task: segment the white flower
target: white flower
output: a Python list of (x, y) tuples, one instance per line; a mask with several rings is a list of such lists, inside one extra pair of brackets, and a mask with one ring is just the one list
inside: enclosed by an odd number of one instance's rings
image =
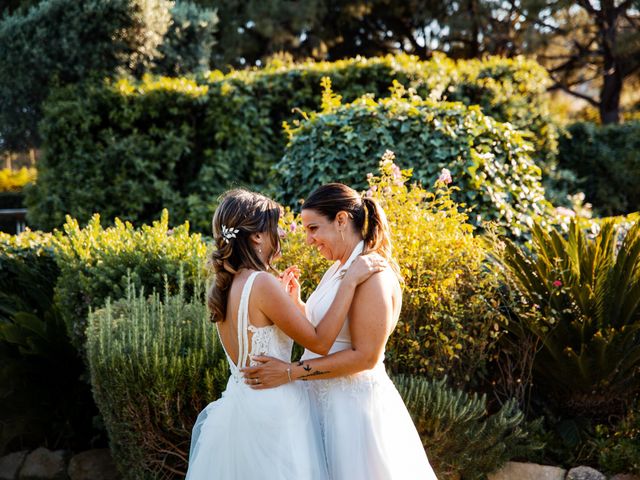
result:
[(229, 240), (233, 238), (237, 238), (237, 234), (239, 230), (232, 227), (227, 227), (224, 225), (222, 225), (222, 236), (225, 242), (229, 244)]

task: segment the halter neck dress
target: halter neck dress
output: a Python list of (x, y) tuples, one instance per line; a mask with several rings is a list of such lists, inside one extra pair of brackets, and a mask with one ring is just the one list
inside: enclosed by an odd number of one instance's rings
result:
[[(312, 405), (315, 411), (314, 416), (319, 420), (330, 479), (336, 480), (436, 480), (419, 436), (403, 401), (386, 372), (383, 356), (373, 369), (352, 375), (331, 379), (306, 381), (306, 385), (312, 397)], [(338, 291), (344, 274), (350, 265), (363, 251), (364, 243), (360, 241), (343, 267), (337, 261), (325, 274), (317, 288), (306, 302), (306, 316), (314, 325), (318, 324), (328, 310)], [(352, 348), (348, 317), (329, 353)], [(317, 354), (306, 350), (302, 359), (318, 358)]]

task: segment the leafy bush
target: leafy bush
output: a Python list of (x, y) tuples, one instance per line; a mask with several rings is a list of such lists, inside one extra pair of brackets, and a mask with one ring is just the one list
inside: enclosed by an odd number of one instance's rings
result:
[[(534, 129), (534, 141), (556, 138), (555, 128), (546, 115), (546, 95), (542, 90), (544, 69), (529, 61), (492, 58), (482, 62), (455, 62), (440, 55), (424, 63), (414, 57), (400, 55), (381, 58), (293, 64), (275, 60), (264, 68), (232, 72), (226, 75), (216, 71), (198, 80), (145, 78), (138, 82), (125, 80), (65, 88), (52, 95), (45, 109), (42, 127), (44, 158), (39, 164), (40, 179), (28, 197), (31, 224), (46, 230), (62, 225), (66, 213), (85, 223), (94, 212), (100, 212), (107, 221), (117, 217), (148, 224), (164, 206), (179, 220), (189, 218), (198, 231), (208, 231), (215, 198), (231, 185), (241, 184), (269, 193), (276, 180), (270, 174), (272, 166), (281, 159), (286, 142), (281, 123), (299, 117), (301, 110), (314, 111), (320, 108), (322, 76), (328, 76), (347, 102), (371, 92), (376, 98), (389, 96), (392, 83), (396, 80), (434, 101), (455, 97), (471, 105), (478, 104), (501, 121), (507, 121), (521, 129)], [(76, 178), (84, 178), (83, 185), (74, 184)], [(532, 153), (537, 158), (547, 158), (547, 154)]]
[(598, 425), (596, 429), (596, 436), (593, 442), (595, 449), (598, 453), (598, 462), (602, 469), (611, 473), (618, 473), (622, 472), (639, 475), (640, 472), (640, 401), (636, 400), (634, 404), (625, 417), (614, 426)]
[(470, 395), (458, 390), (448, 388), (444, 379), (440, 381), (431, 381), (415, 376), (397, 376), (394, 380), (421, 436), (431, 464), (440, 479), (463, 478), (467, 480), (485, 479), (487, 474), (496, 470), (509, 460), (518, 457), (524, 456), (543, 447), (531, 440), (527, 432), (527, 427), (535, 429), (535, 425), (529, 426), (525, 425), (524, 416), (514, 401), (506, 402), (496, 413), (488, 414), (486, 396)]
[(632, 121), (619, 125), (600, 126), (586, 121), (568, 126), (568, 135), (561, 138), (558, 159), (560, 167), (569, 169), (579, 177), (574, 187), (585, 192), (586, 200), (592, 204), (595, 211), (601, 215), (613, 215), (624, 214), (640, 210), (640, 191), (637, 187), (640, 183), (640, 121)]
[(85, 341), (86, 320), (89, 308), (101, 308), (108, 297), (118, 299), (125, 295), (128, 281), (136, 288), (144, 287), (147, 292), (160, 291), (165, 282), (172, 293), (178, 289), (179, 272), (184, 269), (188, 295), (202, 276), (202, 266), (207, 249), (199, 234), (190, 234), (188, 222), (170, 230), (168, 224), (168, 214), (165, 210), (160, 221), (135, 229), (132, 224), (116, 220), (114, 227), (103, 228), (100, 224), (100, 217), (96, 214), (85, 228), (81, 228), (76, 220), (69, 218), (64, 226), (64, 235), (59, 234), (57, 240), (57, 260), (61, 274), (56, 286), (55, 297), (73, 343), (80, 350)]
[(395, 150), (405, 168), (412, 168), (415, 180), (432, 185), (444, 167), (449, 169), (459, 189), (453, 196), (454, 200), (475, 207), (471, 220), (477, 226), (488, 220), (494, 220), (519, 238), (535, 218), (539, 218), (547, 205), (540, 182), (540, 170), (530, 159), (531, 146), (509, 125), (496, 122), (482, 113), (478, 107), (466, 107), (459, 103), (438, 103), (412, 96), (396, 83), (394, 94), (389, 98), (377, 100), (365, 97), (343, 106), (331, 90), (328, 80), (323, 98), (323, 110), (290, 130), (290, 141), (284, 156), (276, 167), (280, 177), (279, 198), (293, 205), (317, 186), (332, 181), (340, 181), (359, 189), (366, 188), (365, 174), (374, 170), (377, 160), (386, 149)]
[(143, 71), (151, 65), (170, 19), (168, 9), (170, 3), (166, 0), (117, 0), (106, 2), (99, 0), (78, 1), (74, 0), (44, 0), (24, 13), (20, 11), (0, 20), (0, 83), (0, 129), (2, 140), (7, 148), (19, 149), (39, 144), (37, 123), (42, 116), (41, 105), (53, 87), (77, 82), (92, 76), (113, 75), (118, 69), (131, 73)]
[(0, 170), (0, 192), (21, 191), (26, 184), (34, 182), (38, 173), (35, 168), (26, 168), (24, 167), (19, 170), (4, 169)]
[(228, 368), (225, 356), (219, 345), (202, 296), (201, 286), (191, 301), (187, 301), (182, 287), (176, 296), (170, 296), (167, 288), (162, 301), (157, 293), (148, 298), (134, 292), (133, 286), (129, 284), (127, 298), (113, 304), (108, 302), (105, 308), (91, 314), (87, 338), (87, 349), (94, 395), (103, 417), (109, 434), (111, 449), (119, 470), (124, 479), (178, 478), (186, 472), (191, 430), (198, 412), (208, 403), (218, 398), (228, 378)]
[[(431, 377), (440, 377), (447, 372), (453, 384), (468, 387), (479, 380), (490, 358), (498, 335), (497, 325), (501, 318), (497, 304), (497, 282), (483, 266), (486, 251), (468, 223), (466, 214), (460, 211), (450, 198), (451, 190), (442, 182), (437, 183), (434, 194), (416, 185), (408, 186), (410, 171), (401, 171), (393, 163), (391, 154), (387, 153), (381, 164), (379, 176), (369, 177), (370, 194), (380, 201), (386, 212), (391, 230), (394, 253), (400, 265), (404, 278), (402, 310), (398, 324), (386, 347), (386, 365), (393, 372), (426, 374)], [(302, 280), (303, 296), (307, 296), (317, 284), (328, 266), (315, 251), (309, 253), (299, 221), (290, 212), (281, 226), (286, 230), (292, 230), (283, 240), (282, 266), (297, 264), (303, 272)]]
[(509, 284), (522, 297), (522, 304), (516, 306), (506, 327), (514, 336), (535, 338), (539, 344), (533, 365), (533, 387), (546, 401), (547, 405), (570, 418), (583, 416), (592, 419), (604, 419), (623, 413), (640, 391), (639, 361), (640, 357), (640, 223), (636, 223), (628, 230), (621, 243), (617, 243), (617, 232), (613, 221), (604, 222), (599, 233), (592, 239), (584, 233), (575, 221), (570, 224), (568, 239), (553, 229), (548, 232), (539, 225), (533, 225), (531, 251), (527, 251), (508, 240), (496, 241), (494, 255)]
[[(183, 116), (183, 112), (190, 112), (195, 120), (205, 115), (202, 97), (207, 91), (190, 80), (162, 78), (156, 81), (146, 78), (137, 88), (126, 80), (98, 85), (73, 86), (57, 93), (61, 96), (78, 95), (71, 101), (53, 101), (45, 108), (46, 118), (41, 127), (47, 150), (38, 164), (39, 177), (35, 187), (27, 190), (28, 221), (34, 226), (46, 230), (61, 226), (69, 212), (80, 222), (86, 222), (98, 211), (107, 222), (117, 218), (137, 222), (150, 223), (157, 218), (163, 207), (169, 208), (173, 215), (183, 219), (188, 217), (188, 194), (202, 178), (197, 176), (199, 155), (205, 156), (206, 132), (198, 129), (198, 122), (187, 122)], [(154, 127), (160, 117), (163, 128)]]
[(18, 236), (0, 235), (0, 455), (8, 451), (46, 445), (50, 448), (80, 450), (90, 448), (102, 434), (92, 426), (92, 419), (97, 413), (88, 382), (83, 377), (84, 365), (69, 341), (63, 321), (53, 301), (54, 288), (59, 272), (55, 259), (54, 239), (51, 235), (26, 232)]

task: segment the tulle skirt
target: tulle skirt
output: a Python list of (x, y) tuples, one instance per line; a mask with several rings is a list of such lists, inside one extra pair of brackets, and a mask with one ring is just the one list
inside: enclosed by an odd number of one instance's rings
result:
[(329, 476), (333, 480), (436, 480), (435, 475), (429, 463), (420, 438), (403, 401), (381, 363), (372, 370), (347, 377), (307, 382), (307, 387), (312, 397), (312, 402), (321, 425)]
[(193, 428), (187, 480), (245, 480), (262, 479), (295, 480), (326, 480), (328, 476), (325, 463), (318, 419), (312, 417), (309, 395), (304, 386), (294, 383), (267, 390), (254, 390), (232, 376), (227, 384), (227, 388), (220, 399), (208, 405), (199, 415)]

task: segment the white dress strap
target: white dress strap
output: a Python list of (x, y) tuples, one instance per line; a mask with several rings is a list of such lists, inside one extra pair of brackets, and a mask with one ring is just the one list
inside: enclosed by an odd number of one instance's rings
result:
[(248, 330), (249, 323), (248, 318), (248, 306), (250, 294), (254, 280), (260, 272), (256, 271), (251, 274), (244, 285), (239, 306), (237, 320), (238, 330), (237, 334), (238, 344), (238, 368), (242, 368), (246, 366), (249, 353)]

